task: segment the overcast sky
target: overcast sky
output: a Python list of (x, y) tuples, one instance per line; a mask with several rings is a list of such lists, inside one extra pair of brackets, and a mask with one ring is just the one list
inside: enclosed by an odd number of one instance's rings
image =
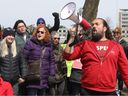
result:
[[(6, 27), (11, 26), (9, 27), (13, 27), (14, 24), (16, 20), (21, 19), (23, 19), (27, 25), (36, 24), (36, 22), (37, 18), (42, 17), (45, 19), (47, 25), (48, 24), (53, 25), (53, 19), (52, 12), (56, 12), (60, 13), (60, 11), (64, 5), (65, 5), (70, 2), (75, 2), (77, 7), (76, 10), (83, 7), (85, 0), (1, 0), (0, 11), (0, 24)], [(119, 8), (124, 9), (122, 8), (128, 9), (128, 0), (100, 0), (100, 2), (98, 12), (98, 16), (96, 17), (101, 17), (105, 19), (106, 18), (110, 18), (111, 22), (110, 26), (115, 27), (117, 23), (117, 14)], [(63, 25), (67, 27), (74, 23), (73, 22), (69, 20), (61, 20), (61, 25)]]

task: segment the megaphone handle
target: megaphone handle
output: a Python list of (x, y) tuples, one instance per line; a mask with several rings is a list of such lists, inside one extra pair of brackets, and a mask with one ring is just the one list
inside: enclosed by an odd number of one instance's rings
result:
[(73, 42), (68, 46), (71, 47), (76, 44), (78, 43), (78, 36), (77, 38), (78, 32), (77, 34), (78, 30), (78, 25), (80, 24), (76, 24), (76, 33), (75, 37), (74, 42)]
[(74, 43), (73, 41), (70, 45), (69, 43), (69, 47), (71, 47), (79, 42), (78, 41), (76, 38), (76, 36), (74, 41)]

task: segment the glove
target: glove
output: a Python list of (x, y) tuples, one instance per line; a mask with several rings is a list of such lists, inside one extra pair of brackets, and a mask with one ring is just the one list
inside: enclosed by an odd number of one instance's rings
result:
[(55, 17), (59, 17), (59, 14), (57, 12), (53, 12), (52, 15)]

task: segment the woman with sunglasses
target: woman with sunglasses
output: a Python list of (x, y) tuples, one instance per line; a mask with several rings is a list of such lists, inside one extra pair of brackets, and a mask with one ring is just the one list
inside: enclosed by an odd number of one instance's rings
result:
[[(39, 68), (40, 79), (38, 80), (34, 80), (34, 81), (32, 80), (28, 82), (27, 89), (28, 89), (27, 92), (28, 94), (26, 95), (35, 96), (46, 96), (46, 90), (47, 90), (49, 86), (48, 85), (48, 78), (49, 76), (53, 76), (55, 72), (54, 73), (55, 65), (55, 61), (51, 45), (50, 40), (50, 34), (48, 30), (45, 26), (46, 25), (39, 25), (35, 30), (32, 37), (25, 45), (24, 50), (24, 54), (27, 64), (30, 65), (36, 61), (39, 60), (38, 64), (34, 63), (38, 66), (32, 67), (30, 68), (35, 71), (36, 74), (36, 70), (37, 71), (35, 67)], [(28, 72), (29, 73), (30, 73), (29, 69)]]

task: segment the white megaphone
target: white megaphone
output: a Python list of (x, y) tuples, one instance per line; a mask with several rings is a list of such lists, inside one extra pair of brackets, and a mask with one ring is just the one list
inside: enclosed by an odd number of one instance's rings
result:
[(79, 16), (77, 12), (76, 11), (76, 4), (73, 2), (71, 2), (67, 4), (61, 9), (60, 16), (60, 17), (62, 20), (69, 19), (76, 23), (76, 24), (79, 23)]

